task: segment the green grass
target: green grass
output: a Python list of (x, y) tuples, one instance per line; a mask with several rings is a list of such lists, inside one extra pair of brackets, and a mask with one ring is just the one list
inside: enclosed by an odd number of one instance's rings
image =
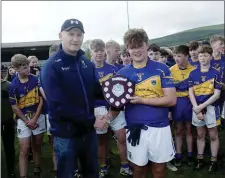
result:
[(205, 40), (209, 40), (209, 39), (212, 35), (216, 35), (216, 34), (220, 35), (224, 35), (224, 24), (220, 24), (218, 25), (206, 26), (192, 29), (169, 35), (167, 36), (154, 39), (152, 39), (150, 40), (150, 44), (155, 43), (159, 45), (160, 46), (173, 46), (178, 45), (185, 44), (190, 41), (194, 40), (199, 41)]
[[(221, 168), (220, 169), (216, 174), (208, 174), (207, 171), (207, 167), (203, 170), (199, 172), (194, 172), (193, 169), (185, 165), (183, 165), (177, 172), (173, 172), (169, 171), (168, 172), (167, 178), (224, 178), (225, 176), (225, 167)], [(54, 178), (53, 174), (49, 171), (52, 169), (52, 165), (51, 152), (50, 145), (48, 142), (48, 138), (46, 135), (44, 139), (44, 144), (42, 149), (43, 151), (41, 160), (42, 164), (43, 174), (43, 178)], [(109, 172), (110, 173), (109, 178), (121, 178), (123, 177), (119, 175), (119, 170), (120, 164), (118, 152), (117, 150), (115, 141), (112, 138), (110, 141), (110, 146), (112, 154), (112, 167)], [(1, 166), (2, 178), (6, 178), (6, 169), (4, 157), (4, 153), (3, 146), (1, 152), (2, 158), (2, 162)], [(225, 131), (220, 131), (220, 143), (223, 154), (225, 154)], [(19, 175), (18, 168), (18, 143), (16, 140), (16, 174)], [(32, 177), (33, 173), (32, 174), (33, 163), (29, 163), (29, 176)], [(148, 178), (152, 177), (151, 176), (149, 170)]]

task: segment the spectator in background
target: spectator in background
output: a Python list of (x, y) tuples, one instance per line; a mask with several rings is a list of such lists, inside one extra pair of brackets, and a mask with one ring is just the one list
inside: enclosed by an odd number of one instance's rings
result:
[(14, 68), (11, 66), (8, 68), (8, 72), (7, 79), (6, 80), (11, 82), (14, 78), (16, 76), (16, 72)]
[(212, 67), (216, 68), (217, 70), (222, 71), (225, 66), (225, 59), (223, 55), (222, 57), (222, 55), (224, 48), (224, 36), (219, 35), (215, 35), (210, 38), (210, 44), (213, 50), (213, 55), (212, 53), (213, 58), (211, 62)]
[(38, 65), (38, 58), (35, 56), (29, 56), (28, 59), (30, 63), (29, 62), (30, 69), (30, 73), (37, 76), (38, 75), (39, 75), (41, 69), (40, 68)]
[(106, 61), (107, 63), (115, 66), (119, 69), (123, 68), (124, 67), (121, 63), (120, 65), (117, 60), (119, 59), (120, 55), (120, 45), (115, 41), (111, 40), (107, 42), (106, 45), (106, 53), (107, 57)]
[(188, 60), (191, 65), (195, 67), (199, 66), (198, 54), (199, 46), (200, 46), (198, 42), (196, 41), (192, 41), (188, 43), (189, 51), (190, 58), (188, 58)]
[(125, 66), (129, 65), (130, 63), (131, 65), (131, 59), (130, 55), (127, 51), (126, 48), (124, 48), (121, 50), (121, 54), (120, 57), (122, 60), (122, 64)]
[(160, 47), (160, 51), (162, 49), (166, 50), (168, 54), (167, 59), (166, 65), (169, 67), (171, 67), (175, 65), (176, 63), (173, 57), (173, 53), (171, 49), (167, 47)]
[(160, 62), (166, 65), (169, 54), (165, 49), (160, 49), (160, 55), (158, 63), (159, 62)]
[(11, 106), (9, 102), (9, 96), (8, 91), (10, 83), (10, 82), (6, 80), (7, 78), (8, 68), (2, 65), (1, 68), (1, 115), (1, 133), (4, 149), (5, 153), (6, 165), (8, 173), (8, 178), (16, 178), (15, 173), (14, 175), (15, 163), (15, 147), (14, 143), (15, 139), (15, 131), (14, 126), (15, 128), (15, 123), (13, 119), (13, 114)]
[(149, 45), (148, 51), (148, 55), (151, 60), (159, 61), (160, 55), (160, 47), (159, 46), (155, 44), (150, 44), (152, 45)]

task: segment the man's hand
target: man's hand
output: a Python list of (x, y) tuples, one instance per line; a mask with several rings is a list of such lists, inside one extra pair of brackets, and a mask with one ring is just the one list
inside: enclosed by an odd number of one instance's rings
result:
[(130, 103), (135, 104), (142, 104), (145, 102), (142, 100), (145, 100), (141, 97), (137, 96), (134, 96), (129, 98), (130, 99)]
[(197, 114), (197, 118), (200, 120), (204, 120), (204, 116), (203, 116), (202, 112), (201, 112)]
[(108, 128), (109, 124), (107, 119), (103, 116), (96, 116), (96, 120), (94, 126), (96, 129), (104, 130)]
[(193, 108), (194, 112), (197, 114), (201, 112), (204, 108), (202, 104), (198, 105), (198, 106)]

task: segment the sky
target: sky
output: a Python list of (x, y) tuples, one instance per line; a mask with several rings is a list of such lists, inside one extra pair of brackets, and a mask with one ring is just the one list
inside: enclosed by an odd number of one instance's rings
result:
[[(104, 41), (115, 40), (122, 45), (124, 33), (128, 30), (127, 5), (127, 1), (42, 1), (2, 1), (2, 43), (17, 42), (45, 41), (58, 40), (58, 36), (61, 26), (66, 19), (74, 18), (78, 19), (83, 23), (85, 32), (84, 41), (98, 38)], [(140, 1), (128, 1), (130, 28), (143, 28), (147, 33), (150, 39), (152, 39), (164, 36), (181, 31), (197, 27), (224, 23), (224, 1)]]

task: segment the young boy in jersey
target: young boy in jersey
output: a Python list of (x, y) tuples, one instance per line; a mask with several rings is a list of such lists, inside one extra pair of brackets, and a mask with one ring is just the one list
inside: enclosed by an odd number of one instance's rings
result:
[(148, 58), (148, 37), (146, 33), (143, 29), (129, 29), (124, 36), (124, 43), (134, 63), (122, 69), (117, 73), (135, 82), (135, 92), (134, 96), (125, 96), (131, 100), (125, 107), (125, 113), (127, 124), (127, 151), (128, 159), (133, 165), (133, 178), (146, 178), (147, 168), (148, 161), (152, 161), (152, 170), (153, 178), (165, 178), (165, 163), (173, 159), (175, 154), (168, 117), (169, 107), (176, 105), (176, 92), (171, 74), (168, 67), (165, 65)]
[(116, 66), (118, 69), (119, 70), (124, 67), (124, 65), (117, 63), (117, 61), (120, 57), (120, 45), (115, 41), (111, 40), (107, 42), (106, 43), (105, 47), (106, 51), (106, 61), (108, 64)]
[(193, 66), (195, 67), (199, 66), (198, 54), (199, 44), (197, 41), (192, 41), (188, 44), (189, 50), (190, 58), (188, 58), (189, 63)]
[(155, 44), (150, 44), (152, 45), (149, 45), (148, 51), (148, 55), (151, 60), (159, 61), (160, 55), (160, 47), (159, 46)]
[(164, 49), (160, 49), (159, 53), (160, 51), (160, 56), (158, 62), (160, 62), (166, 65), (167, 63), (167, 59), (169, 55), (169, 53)]
[(188, 62), (189, 50), (188, 46), (184, 45), (179, 45), (181, 46), (176, 47), (174, 51), (174, 58), (177, 64), (170, 68), (171, 73), (173, 77), (175, 86), (176, 87), (177, 101), (176, 106), (172, 108), (172, 119), (174, 120), (175, 124), (175, 143), (176, 147), (175, 166), (180, 167), (182, 163), (182, 145), (183, 135), (184, 129), (186, 132), (186, 139), (188, 155), (188, 165), (190, 166), (192, 162), (192, 150), (193, 152), (192, 145), (192, 131), (191, 127), (192, 115), (192, 105), (188, 96), (188, 78), (191, 71), (195, 69), (192, 65)]
[(219, 35), (215, 35), (210, 38), (210, 44), (213, 50), (211, 65), (213, 67), (220, 71), (224, 70), (221, 68), (225, 67), (225, 59), (223, 55), (222, 55), (224, 48), (224, 36)]
[[(101, 85), (103, 81), (107, 80), (112, 77), (116, 73), (118, 69), (116, 67), (105, 62), (104, 53), (105, 55), (105, 44), (102, 40), (98, 39), (96, 39), (91, 41), (90, 47), (92, 56), (92, 60), (95, 66), (96, 70), (96, 76), (100, 83)], [(120, 112), (120, 113), (110, 124), (111, 129), (113, 130), (117, 138), (118, 148), (120, 155), (121, 163), (120, 174), (126, 176), (132, 175), (128, 162), (126, 158), (126, 150), (125, 131), (124, 127), (126, 126), (125, 116), (123, 111)], [(107, 130), (97, 130), (97, 132), (99, 140), (99, 151), (100, 173), (100, 178), (105, 178), (103, 177), (107, 176), (108, 171), (106, 163), (106, 155), (108, 142), (107, 138)], [(108, 109), (109, 107), (108, 103), (104, 100), (97, 100), (95, 104), (95, 113), (96, 119), (100, 118), (104, 115), (108, 113)]]
[(40, 177), (41, 171), (40, 165), (40, 161), (41, 147), (43, 138), (43, 134), (46, 130), (45, 125), (45, 119), (44, 115), (41, 115), (41, 111), (43, 103), (43, 100), (40, 93), (39, 88), (39, 83), (38, 78), (30, 73), (29, 61), (26, 56), (21, 54), (17, 54), (12, 57), (11, 61), (12, 65), (18, 73), (18, 74), (13, 80), (10, 85), (9, 89), (9, 93), (10, 101), (13, 111), (15, 114), (15, 118), (17, 122), (17, 134), (19, 141), (20, 147), (19, 162), (20, 178), (27, 178), (28, 155), (30, 146), (31, 136), (32, 138), (32, 147), (34, 159), (34, 166), (35, 164), (34, 173), (35, 176)]
[(35, 56), (29, 56), (28, 59), (30, 63), (29, 65), (30, 67), (30, 73), (37, 76), (39, 75), (41, 69), (40, 68), (38, 65), (38, 58)]
[(123, 66), (127, 66), (128, 65), (132, 63), (130, 62), (132, 62), (129, 54), (126, 49), (127, 48), (122, 48), (121, 52), (120, 57), (121, 58), (123, 62)]
[(211, 172), (215, 172), (217, 169), (217, 157), (219, 146), (219, 141), (217, 127), (220, 123), (219, 116), (219, 103), (216, 101), (219, 99), (221, 91), (221, 76), (220, 72), (213, 68), (210, 64), (213, 52), (211, 47), (207, 45), (204, 45), (200, 48), (198, 57), (200, 63), (200, 67), (191, 72), (188, 80), (189, 82), (189, 95), (191, 102), (193, 106), (193, 114), (192, 123), (197, 129), (197, 148), (198, 152), (197, 159), (197, 165), (194, 170), (200, 170), (204, 166), (203, 162), (205, 143), (205, 138), (206, 132), (205, 127), (206, 125), (209, 135), (211, 144), (211, 162), (208, 171)]

